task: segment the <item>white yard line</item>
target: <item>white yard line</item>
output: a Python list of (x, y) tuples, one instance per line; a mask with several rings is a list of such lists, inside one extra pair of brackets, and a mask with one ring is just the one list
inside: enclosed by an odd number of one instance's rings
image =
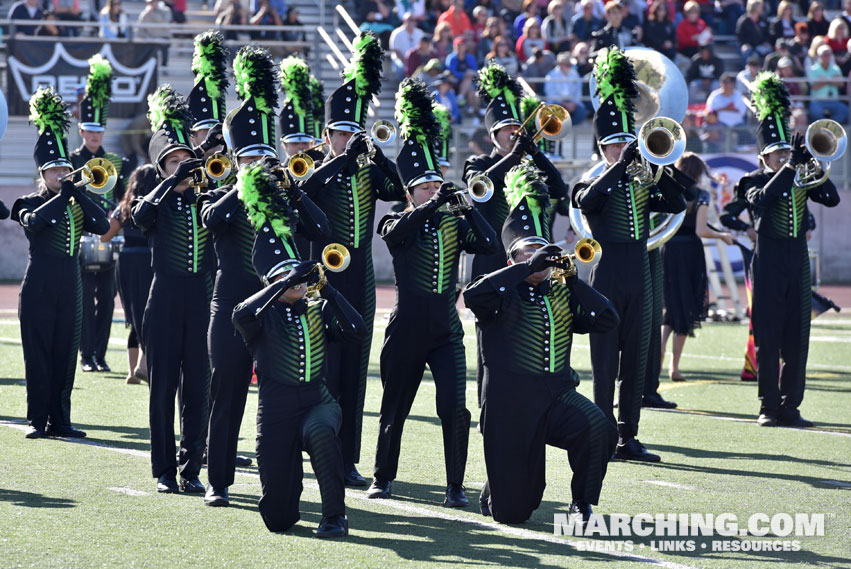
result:
[[(347, 490), (346, 499), (353, 499), (411, 514), (461, 523), (518, 537), (577, 548), (578, 542), (544, 533), (482, 520), (476, 520), (391, 499), (383, 500), (375, 500), (367, 498), (365, 492)], [(616, 557), (623, 560), (649, 564), (670, 569), (696, 569), (691, 566), (618, 551), (597, 551), (593, 553)], [(149, 452), (128, 449), (81, 439), (63, 439), (64, 441), (91, 446), (114, 452), (149, 458)], [(27, 428), (24, 422), (0, 421), (0, 425), (23, 431)], [(127, 488), (108, 488), (111, 490), (136, 496), (148, 493)], [(259, 479), (259, 474), (237, 468), (236, 473), (250, 478)], [(305, 481), (304, 486), (318, 492), (318, 484)]]
[(646, 480), (643, 482), (650, 484), (667, 487), (685, 490), (692, 491), (696, 490), (696, 488), (692, 486), (687, 485), (683, 485), (665, 481), (657, 480)]
[(125, 487), (109, 487), (106, 489), (120, 493), (126, 494), (132, 496), (147, 496), (152, 495), (148, 492)]

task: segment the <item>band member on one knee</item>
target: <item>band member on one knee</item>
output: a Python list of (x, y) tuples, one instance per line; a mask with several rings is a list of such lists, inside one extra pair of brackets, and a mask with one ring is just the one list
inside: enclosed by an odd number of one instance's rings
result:
[[(392, 254), (396, 279), (397, 303), (386, 330), (381, 356), (381, 375), (383, 391), (373, 483), (366, 495), (371, 498), (390, 498), (391, 482), (396, 478), (404, 423), (410, 411), (426, 366), (431, 369), (436, 389), (437, 413), (441, 420), (447, 483), (444, 505), (460, 508), (469, 504), (462, 486), (466, 464), (470, 419), (466, 404), (466, 365), (462, 328), (456, 306), (456, 273), (461, 250), (486, 253), (496, 249), (496, 234), (469, 204), (454, 184), (443, 181), (436, 149), (440, 127), (432, 110), (432, 98), (423, 82), (405, 79), (397, 92), (396, 115), (404, 138), (396, 162), (400, 176), (409, 194), (410, 204), (406, 211), (387, 215), (380, 221), (378, 230)], [(439, 209), (450, 202), (460, 207), (457, 216)]]
[[(257, 458), (262, 490), (259, 509), (267, 528), (274, 532), (286, 531), (300, 519), (299, 501), (303, 485), (302, 451), (308, 452), (319, 487), (322, 504), (322, 518), (316, 535), (320, 537), (338, 537), (348, 534), (344, 500), (345, 496), (343, 458), (339, 432), (342, 414), (338, 403), (330, 394), (325, 384), (328, 361), (327, 340), (338, 337), (358, 338), (367, 332), (360, 316), (333, 286), (326, 284), (321, 291), (322, 298), (305, 299), (305, 283), (316, 281), (316, 262), (282, 261), (270, 246), (255, 251), (254, 262), (257, 273), (262, 275), (266, 288), (254, 294), (234, 310), (233, 323), (244, 339), (254, 359), (259, 385), (257, 424)], [(284, 239), (276, 245), (279, 251), (289, 236), (278, 233), (277, 227), (271, 238)], [(255, 183), (274, 185), (274, 179), (258, 177)], [(258, 244), (267, 242), (266, 234), (258, 235)]]
[[(284, 260), (299, 258), (294, 238), (298, 232), (314, 238), (324, 237), (328, 233), (327, 220), (321, 210), (293, 184), (278, 162), (275, 148), (269, 144), (274, 138), (265, 139), (252, 125), (262, 123), (263, 117), (259, 108), (274, 108), (276, 101), (275, 85), (269, 80), (262, 89), (261, 82), (273, 76), (275, 70), (272, 60), (259, 52), (242, 51), (236, 56), (237, 81), (251, 80), (254, 87), (242, 87), (240, 91), (253, 93), (239, 108), (228, 115), (225, 125), (238, 171), (245, 181), (233, 188), (227, 187), (212, 191), (201, 197), (201, 218), (206, 227), (212, 231), (219, 266), (214, 291), (208, 340), (212, 373), (211, 389), (212, 399), (208, 441), (208, 486), (205, 503), (211, 506), (229, 505), (228, 487), (233, 484), (239, 431), (252, 374), (252, 359), (242, 339), (235, 331), (231, 319), (235, 305), (259, 290), (262, 286), (251, 261), (253, 251), (269, 241), (273, 242), (271, 256)], [(253, 183), (257, 177), (273, 179), (273, 185)], [(273, 235), (275, 226), (289, 237), (283, 240)], [(265, 165), (275, 166), (275, 174), (269, 172)], [(258, 193), (260, 189), (270, 190), (267, 194)], [(265, 119), (270, 121), (274, 115), (268, 114)], [(257, 104), (260, 97), (265, 103)]]
[[(89, 60), (90, 67), (86, 85), (85, 95), (79, 106), (79, 129), (83, 145), (69, 154), (73, 169), (81, 168), (85, 163), (94, 158), (106, 158), (116, 169), (118, 178), (114, 187), (102, 195), (88, 192), (89, 197), (107, 212), (113, 210), (125, 191), (124, 179), (130, 174), (128, 160), (103, 149), (102, 143), (107, 122), (111, 90), (112, 68), (108, 60), (97, 54)], [(111, 371), (105, 359), (113, 319), (116, 289), (116, 264), (111, 260), (107, 264), (89, 265), (84, 266), (81, 274), (82, 284), (82, 328), (80, 342), (81, 367), (84, 372), (98, 371), (105, 372)]]
[[(478, 93), (481, 100), (488, 103), (485, 115), (485, 124), (495, 148), (489, 155), (471, 156), (464, 164), (464, 181), (469, 185), (473, 178), (485, 174), (494, 184), (494, 194), (488, 201), (474, 204), (491, 227), (498, 229), (503, 226), (509, 209), (504, 194), (506, 173), (513, 167), (518, 165), (524, 157), (531, 157), (538, 169), (542, 171), (548, 180), (548, 186), (551, 198), (558, 199), (567, 195), (567, 189), (559, 172), (526, 132), (518, 132), (523, 123), (521, 104), (524, 92), (515, 78), (511, 77), (503, 67), (497, 64), (491, 64), (479, 71), (478, 80)], [(504, 267), (507, 260), (506, 253), (500, 246), (496, 253), (487, 255), (476, 254), (472, 262), (472, 279)], [(479, 390), (481, 390), (482, 373), (481, 354), (481, 330), (477, 327), (477, 376)]]
[(545, 446), (549, 444), (566, 450), (573, 472), (571, 514), (579, 515), (586, 523), (591, 514), (591, 505), (598, 503), (602, 482), (617, 439), (614, 425), (595, 404), (575, 391), (579, 378), (569, 364), (573, 333), (605, 332), (616, 327), (619, 317), (608, 300), (574, 275), (557, 281), (550, 277), (561, 251), (544, 237), (550, 230), (544, 228), (549, 217), (546, 207), (538, 207), (548, 193), (540, 172), (531, 164), (525, 163), (509, 171), (507, 184), (515, 189), (519, 197), (502, 230), (502, 241), (510, 257), (509, 266), (477, 279), (464, 290), (464, 301), (480, 321), (485, 372), (482, 393), (481, 425), (488, 479), (480, 499), (483, 513), (502, 523), (523, 523), (540, 504), (545, 486)]
[(685, 208), (684, 187), (666, 170), (658, 184), (646, 183), (627, 174), (627, 167), (640, 157), (634, 132), (633, 99), (637, 94), (633, 66), (621, 50), (613, 47), (598, 58), (595, 70), (600, 105), (594, 116), (595, 136), (608, 167), (599, 177), (577, 184), (572, 197), (574, 207), (579, 207), (587, 219), (594, 237), (606, 252), (593, 270), (590, 281), (592, 286), (611, 301), (620, 316), (620, 326), (608, 332), (591, 334), (590, 343), (595, 402), (614, 423), (613, 396), (618, 383), (618, 425), (619, 441), (615, 456), (619, 459), (655, 462), (661, 458), (649, 452), (637, 439), (652, 321), (652, 284), (647, 252), (650, 211), (679, 212)]
[(128, 354), (129, 364), (126, 384), (137, 384), (148, 379), (144, 350), (144, 342), (141, 336), (143, 317), (153, 276), (151, 264), (151, 248), (145, 235), (133, 222), (131, 215), (132, 204), (136, 197), (146, 195), (160, 183), (156, 169), (153, 165), (147, 164), (137, 168), (129, 177), (127, 188), (117, 206), (110, 216), (110, 230), (100, 238), (104, 242), (113, 238), (119, 231), (123, 231), (124, 243), (121, 249), (116, 267), (116, 277), (119, 294), (125, 315), (125, 320), (130, 330), (128, 337)]
[(34, 152), (34, 157), (41, 179), (36, 192), (19, 198), (12, 207), (11, 217), (23, 227), (29, 243), (29, 259), (20, 291), (19, 316), (26, 377), (27, 405), (27, 438), (39, 438), (44, 436), (85, 437), (85, 432), (72, 427), (70, 417), (70, 400), (76, 369), (76, 359), (81, 327), (81, 284), (79, 258), (79, 242), (83, 231), (98, 234), (106, 233), (108, 226), (106, 215), (70, 178), (62, 181), (71, 171), (66, 135), (70, 118), (66, 103), (51, 89), (39, 89), (30, 100), (30, 121), (36, 125), (39, 133)]
[[(209, 316), (208, 292), (210, 288), (207, 264), (210, 236), (201, 223), (193, 181), (201, 172), (203, 161), (195, 157), (190, 141), (191, 116), (184, 99), (166, 84), (149, 97), (149, 117), (154, 133), (149, 145), (149, 154), (162, 182), (144, 197), (137, 197), (132, 209), (132, 220), (145, 232), (152, 247), (152, 264), (154, 276), (144, 316), (142, 333), (145, 343), (150, 389), (150, 418), (152, 474), (158, 479), (157, 492), (177, 493), (176, 468), (181, 472), (180, 489), (185, 492), (204, 493), (205, 489), (198, 477), (204, 449), (205, 425), (208, 417), (210, 372), (206, 338)], [(179, 389), (180, 399), (180, 457), (175, 456), (174, 431), (174, 400)]]
[(328, 274), (327, 278), (351, 303), (363, 318), (367, 328), (367, 335), (356, 341), (334, 342), (329, 345), (328, 389), (340, 402), (343, 415), (341, 434), (346, 471), (346, 485), (367, 486), (366, 482), (354, 465), (359, 462), (363, 411), (375, 308), (375, 286), (372, 253), (372, 240), (376, 201), (398, 201), (406, 199), (394, 162), (386, 157), (379, 146), (367, 141), (368, 137), (364, 131), (370, 100), (380, 91), (383, 53), (378, 39), (368, 31), (355, 39), (353, 58), (343, 74), (345, 83), (334, 91), (325, 103), (326, 121), (325, 139), (330, 150), (322, 164), (302, 187), (328, 217), (332, 231), (331, 238), (313, 242), (311, 257), (320, 258), (324, 245), (333, 242), (344, 244), (351, 253), (350, 266), (346, 271)]
[[(796, 169), (805, 164), (812, 158), (800, 134), (792, 135), (788, 123), (790, 104), (787, 88), (775, 74), (766, 72), (758, 76), (751, 87), (758, 120), (757, 140), (762, 168), (745, 176), (739, 181), (736, 193), (744, 195), (750, 205), (757, 237), (752, 263), (753, 295), (752, 318), (758, 368), (758, 387), (761, 406), (757, 424), (764, 426), (783, 425), (801, 427), (812, 426), (812, 422), (801, 417), (799, 409), (804, 395), (812, 300), (810, 269), (806, 236), (809, 222), (807, 199), (834, 208), (840, 201), (835, 185), (828, 179), (817, 185), (803, 188), (796, 187)], [(779, 365), (782, 358), (782, 372)]]

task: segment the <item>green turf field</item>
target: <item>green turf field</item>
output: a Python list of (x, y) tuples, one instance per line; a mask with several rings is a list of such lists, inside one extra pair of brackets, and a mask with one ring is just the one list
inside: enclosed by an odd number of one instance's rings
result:
[[(311, 537), (319, 519), (319, 497), (307, 457), (301, 521), (289, 534), (269, 534), (256, 509), (260, 489), (256, 466), (238, 471), (229, 508), (206, 508), (200, 495), (156, 495), (148, 457), (147, 386), (125, 385), (126, 359), (121, 346), (127, 331), (116, 323), (108, 361), (116, 371), (111, 374), (77, 374), (72, 413), (74, 425), (89, 432), (84, 442), (24, 439), (25, 394), (23, 362), (13, 313), (0, 319), (0, 491), (0, 568), (15, 567), (370, 567), (436, 567), (462, 564), (479, 567), (639, 567), (644, 566), (729, 568), (784, 567), (851, 567), (851, 320), (823, 315), (814, 324), (804, 416), (817, 422), (817, 430), (763, 429), (752, 424), (758, 407), (755, 384), (738, 382), (747, 327), (740, 324), (706, 324), (688, 344), (681, 368), (690, 380), (684, 384), (662, 383), (663, 395), (678, 402), (683, 412), (644, 411), (640, 439), (663, 458), (661, 465), (611, 463), (597, 514), (735, 513), (742, 525), (751, 514), (812, 513), (825, 515), (824, 537), (769, 537), (760, 539), (797, 540), (800, 552), (712, 552), (713, 540), (731, 546), (761, 538), (722, 537), (666, 538), (686, 546), (691, 538), (694, 552), (662, 552), (651, 546), (657, 537), (587, 539), (554, 535), (554, 514), (566, 513), (571, 473), (565, 452), (548, 450), (548, 486), (541, 506), (526, 525), (502, 526), (478, 514), (477, 496), (485, 477), (481, 438), (477, 433), (472, 324), (466, 321), (468, 354), (468, 406), (473, 413), (467, 474), (468, 495), (474, 505), (462, 511), (441, 507), (444, 480), (440, 426), (434, 410), (434, 388), (427, 373), (407, 425), (399, 474), (391, 501), (367, 501), (362, 490), (347, 490), (350, 537), (331, 543)], [(360, 471), (367, 476), (371, 471), (381, 393), (377, 363), (385, 320), (378, 319), (367, 395)], [(254, 456), (256, 389), (252, 388), (243, 426), (239, 453)], [(577, 337), (573, 363), (584, 379), (579, 391), (590, 396), (588, 337)], [(589, 544), (611, 551), (579, 550)], [(632, 552), (613, 550), (626, 547), (632, 539)]]

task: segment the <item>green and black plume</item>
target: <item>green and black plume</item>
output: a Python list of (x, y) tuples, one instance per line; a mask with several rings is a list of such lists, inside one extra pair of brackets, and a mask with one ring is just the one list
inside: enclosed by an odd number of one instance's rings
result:
[(278, 88), (279, 78), (278, 71), (270, 54), (266, 49), (250, 45), (241, 48), (237, 53), (234, 62), (234, 72), (237, 94), (242, 101), (252, 97), (257, 109), (262, 112), (273, 113), (278, 103)]
[(64, 135), (68, 128), (71, 119), (67, 103), (50, 87), (39, 87), (29, 101), (29, 122), (37, 127), (39, 134), (44, 133), (47, 129), (58, 135)]
[(418, 79), (406, 78), (401, 83), (396, 95), (395, 117), (400, 126), (400, 136), (406, 139), (413, 139), (425, 147), (435, 149), (439, 146), (440, 127), (433, 111), (433, 105), (434, 101), (423, 81)]
[(298, 114), (306, 116), (312, 114), (312, 105), (313, 99), (310, 82), (310, 71), (308, 65), (303, 59), (293, 56), (289, 56), (281, 61), (280, 66), (280, 70), (281, 86), (288, 100), (292, 101), (294, 109)]
[(594, 72), (596, 83), (596, 94), (601, 102), (613, 96), (615, 105), (618, 110), (630, 113), (634, 112), (634, 106), (633, 99), (639, 96), (635, 81), (636, 81), (635, 71), (632, 64), (623, 51), (615, 46), (607, 48), (604, 54), (598, 55), (595, 65)]
[(170, 84), (160, 85), (154, 93), (148, 96), (148, 111), (147, 116), (151, 124), (151, 130), (156, 133), (165, 123), (169, 123), (172, 128), (181, 132), (187, 130), (192, 123), (193, 118), (185, 99), (177, 93)]
[(438, 124), (439, 132), (439, 136), (441, 151), (440, 153), (443, 157), (448, 159), (448, 148), (443, 148), (451, 135), (451, 115), (449, 109), (444, 105), (435, 101), (432, 106), (434, 116)]
[(486, 104), (490, 103), (494, 99), (500, 95), (503, 95), (508, 103), (513, 103), (523, 97), (523, 89), (517, 80), (509, 74), (503, 66), (497, 63), (492, 62), (478, 71), (477, 82), (477, 90), (479, 98)]
[(196, 76), (196, 81), (201, 78), (206, 79), (207, 94), (214, 99), (218, 99), (228, 89), (229, 83), (227, 75), (228, 51), (224, 44), (224, 37), (217, 31), (209, 30), (194, 37), (194, 49), (191, 67), (193, 72)]
[(546, 184), (546, 178), (541, 170), (539, 170), (531, 159), (527, 158), (509, 170), (505, 178), (505, 196), (510, 208), (514, 209), (525, 196), (529, 205), (530, 212), (534, 214), (545, 210), (549, 203), (549, 196)]
[(323, 84), (313, 75), (311, 75), (309, 84), (310, 86), (312, 101), (312, 112), (315, 126), (318, 130), (315, 136), (319, 137), (321, 129), (320, 125), (324, 124), (325, 116), (325, 98)]
[(368, 98), (380, 94), (384, 53), (379, 40), (372, 32), (367, 31), (360, 34), (353, 42), (353, 54), (349, 64), (342, 73), (343, 78), (347, 81), (355, 80), (355, 93), (362, 98)]
[(772, 115), (779, 115), (783, 118), (789, 117), (791, 102), (787, 88), (776, 74), (772, 72), (765, 71), (758, 74), (751, 85), (751, 100), (756, 113), (757, 119), (761, 121)]
[(520, 108), (522, 120), (524, 121), (532, 115), (537, 109), (541, 102), (536, 96), (528, 95), (523, 97), (520, 104)]
[(275, 176), (260, 162), (254, 162), (247, 166), (239, 169), (236, 186), (238, 191), (238, 196), (244, 205), (254, 227), (259, 232), (265, 223), (269, 223), (276, 235), (283, 240), (292, 237), (293, 232), (291, 219), (294, 213), (284, 193), (278, 186)]
[(93, 105), (102, 108), (109, 104), (111, 92), (112, 67), (109, 61), (104, 58), (99, 54), (95, 54), (88, 61), (90, 68), (85, 90), (86, 96), (92, 101)]

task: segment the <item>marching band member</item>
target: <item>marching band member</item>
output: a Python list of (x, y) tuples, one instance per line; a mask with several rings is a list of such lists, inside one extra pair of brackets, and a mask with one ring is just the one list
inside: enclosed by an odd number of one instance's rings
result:
[(484, 371), (480, 428), (483, 435), (487, 480), (480, 499), (483, 513), (502, 523), (523, 523), (540, 504), (545, 486), (545, 448), (548, 444), (567, 450), (573, 474), (570, 513), (588, 521), (592, 504), (597, 504), (608, 463), (617, 439), (614, 426), (597, 406), (574, 389), (579, 378), (569, 364), (573, 333), (605, 332), (614, 328), (619, 318), (610, 301), (573, 275), (562, 282), (551, 279), (551, 271), (562, 251), (549, 243), (549, 204), (547, 182), (530, 160), (511, 169), (505, 180), (511, 206), (501, 237), (509, 258), (509, 266), (479, 278), (464, 290), (464, 300), (481, 325)]
[[(325, 106), (325, 141), (330, 149), (322, 163), (302, 188), (328, 216), (332, 231), (332, 237), (312, 243), (313, 258), (319, 258), (324, 245), (333, 242), (344, 244), (351, 252), (351, 262), (347, 271), (329, 274), (327, 278), (351, 303), (364, 319), (368, 333), (356, 341), (333, 342), (328, 346), (329, 369), (327, 380), (329, 391), (339, 400), (343, 415), (341, 433), (347, 485), (366, 487), (367, 483), (354, 466), (359, 461), (363, 410), (375, 309), (375, 286), (372, 253), (372, 239), (376, 201), (399, 201), (405, 199), (404, 190), (393, 162), (386, 157), (379, 146), (369, 141), (365, 126), (370, 100), (380, 91), (383, 51), (376, 36), (366, 31), (355, 39), (353, 58), (343, 74), (345, 82), (328, 97)], [(366, 161), (370, 147), (374, 150), (374, 155)]]
[[(154, 133), (149, 144), (149, 155), (162, 182), (146, 196), (137, 196), (132, 209), (132, 221), (145, 232), (152, 249), (153, 280), (144, 315), (142, 335), (144, 339), (150, 386), (150, 419), (152, 475), (158, 479), (157, 492), (173, 493), (178, 491), (175, 469), (180, 471), (180, 491), (204, 494), (205, 488), (198, 478), (202, 462), (205, 426), (208, 417), (210, 372), (206, 336), (209, 319), (209, 271), (207, 267), (210, 236), (199, 217), (193, 178), (202, 174), (203, 161), (195, 157), (190, 141), (191, 115), (185, 100), (168, 85), (164, 85), (148, 98), (149, 118)], [(180, 394), (180, 458), (175, 457), (174, 430), (174, 400), (178, 389)]]
[(39, 133), (34, 152), (34, 157), (41, 179), (36, 192), (19, 198), (12, 206), (11, 217), (23, 227), (29, 243), (29, 259), (20, 292), (19, 316), (26, 377), (27, 405), (27, 423), (26, 438), (38, 438), (46, 436), (85, 438), (86, 433), (72, 427), (70, 417), (70, 401), (75, 375), (77, 353), (81, 327), (81, 281), (78, 255), (81, 231), (102, 234), (109, 230), (105, 212), (69, 179), (62, 179), (71, 172), (66, 137), (70, 116), (65, 102), (50, 88), (41, 88), (30, 98), (30, 121), (36, 125)]
[[(277, 103), (276, 85), (271, 79), (277, 71), (267, 52), (254, 48), (243, 48), (237, 55), (234, 64), (239, 93), (247, 95), (238, 109), (227, 115), (225, 127), (238, 172), (259, 160), (277, 167), (276, 182), (287, 187), (284, 191), (274, 185), (272, 195), (259, 195), (250, 191), (268, 186), (253, 184), (212, 190), (200, 198), (202, 223), (212, 232), (218, 263), (218, 271), (214, 289), (208, 338), (212, 374), (211, 387), (212, 404), (208, 440), (208, 487), (204, 503), (210, 506), (229, 506), (228, 488), (234, 481), (239, 433), (252, 372), (252, 357), (232, 323), (233, 310), (236, 304), (260, 290), (261, 284), (251, 260), (258, 246), (267, 239), (275, 241), (275, 254), (281, 262), (300, 258), (292, 237), (301, 232), (319, 238), (327, 233), (327, 220), (320, 210), (286, 178), (277, 161), (275, 148), (270, 144), (274, 137), (265, 138), (253, 125), (263, 123), (263, 108), (274, 109)], [(271, 236), (273, 225), (286, 224), (288, 238), (281, 241)], [(267, 122), (274, 116), (270, 111), (266, 116)]]
[[(111, 92), (112, 69), (110, 62), (97, 53), (88, 62), (90, 66), (84, 96), (79, 105), (79, 130), (83, 144), (69, 155), (73, 169), (81, 168), (85, 163), (94, 158), (105, 158), (115, 166), (118, 178), (114, 187), (102, 195), (88, 192), (89, 197), (103, 209), (108, 212), (114, 209), (124, 192), (124, 180), (130, 173), (129, 163), (127, 159), (103, 149), (102, 143), (107, 122)], [(111, 371), (105, 359), (111, 328), (115, 302), (116, 286), (115, 262), (93, 268), (84, 268), (81, 274), (82, 284), (82, 326), (80, 342), (81, 369), (86, 372), (96, 371), (107, 372)]]
[[(332, 337), (359, 338), (367, 332), (360, 316), (332, 285), (326, 284), (321, 290), (322, 298), (305, 299), (305, 283), (315, 277), (316, 263), (285, 259), (280, 253), (291, 240), (291, 227), (282, 219), (269, 219), (264, 227), (272, 230), (258, 232), (253, 262), (266, 287), (239, 304), (233, 312), (233, 324), (240, 333), (253, 356), (259, 383), (259, 396), (257, 422), (257, 457), (262, 489), (259, 509), (267, 528), (274, 532), (286, 531), (300, 519), (299, 506), (303, 478), (302, 451), (309, 453), (322, 498), (322, 518), (317, 533), (318, 537), (338, 537), (348, 534), (348, 524), (345, 514), (344, 464), (339, 432), (342, 414), (339, 405), (329, 392), (325, 383), (328, 364), (327, 343)], [(276, 179), (258, 163), (239, 171), (237, 188), (246, 195), (270, 195), (276, 192)]]
[(620, 317), (620, 326), (608, 332), (591, 334), (590, 341), (595, 402), (614, 423), (613, 402), (615, 386), (618, 381), (618, 427), (619, 439), (615, 457), (622, 460), (657, 462), (661, 457), (651, 453), (636, 439), (644, 390), (644, 382), (652, 319), (652, 284), (646, 246), (649, 233), (649, 212), (654, 211), (675, 213), (684, 210), (683, 187), (666, 172), (657, 184), (644, 184), (628, 175), (627, 167), (640, 157), (635, 133), (632, 99), (638, 95), (632, 64), (620, 49), (612, 47), (598, 57), (595, 70), (600, 105), (595, 114), (593, 125), (596, 139), (608, 167), (599, 177), (577, 184), (572, 195), (574, 207), (579, 207), (587, 219), (594, 237), (606, 252), (592, 272), (590, 284), (613, 303)]
[(432, 99), (422, 81), (404, 79), (397, 92), (396, 115), (403, 141), (396, 162), (399, 174), (409, 195), (410, 206), (403, 212), (389, 214), (380, 221), (378, 231), (387, 244), (393, 258), (396, 281), (397, 301), (386, 330), (380, 361), (383, 391), (373, 482), (366, 495), (371, 498), (390, 498), (391, 482), (396, 479), (403, 428), (427, 364), (435, 379), (437, 413), (441, 421), (447, 482), (444, 505), (457, 508), (468, 505), (463, 486), (469, 436), (470, 414), (466, 407), (466, 366), (462, 328), (456, 306), (456, 278), (461, 251), (487, 253), (496, 249), (496, 235), (481, 215), (464, 201), (463, 218), (439, 209), (457, 197), (458, 188), (443, 179), (437, 149), (440, 125), (433, 112)]
[[(501, 65), (492, 63), (478, 72), (478, 93), (481, 100), (487, 102), (485, 124), (495, 148), (489, 155), (473, 156), (467, 159), (464, 166), (464, 180), (468, 185), (474, 177), (484, 174), (494, 183), (494, 195), (486, 202), (474, 204), (491, 227), (501, 229), (508, 213), (508, 207), (504, 193), (506, 173), (526, 156), (531, 157), (537, 168), (541, 170), (549, 181), (548, 187), (551, 198), (558, 199), (567, 195), (567, 189), (559, 172), (527, 133), (518, 131), (523, 122), (521, 112), (522, 88), (515, 78), (509, 75)], [(472, 264), (472, 279), (504, 267), (507, 261), (506, 252), (499, 246), (497, 253), (486, 255), (478, 254), (474, 256)], [(477, 327), (477, 369), (478, 387), (481, 391), (482, 372), (481, 353), (481, 333)]]
[(756, 348), (758, 388), (761, 406), (757, 424), (761, 426), (781, 426), (812, 427), (812, 422), (801, 417), (799, 407), (803, 400), (810, 328), (812, 293), (806, 235), (809, 223), (807, 200), (834, 208), (840, 201), (835, 185), (828, 179), (817, 185), (805, 188), (795, 187), (796, 169), (812, 159), (800, 134), (792, 135), (789, 127), (790, 103), (787, 88), (775, 74), (767, 72), (758, 75), (750, 88), (758, 119), (757, 140), (761, 169), (744, 176), (738, 183), (736, 194), (745, 195), (754, 220), (756, 243), (752, 262), (753, 290), (752, 321)]
[(153, 165), (147, 164), (139, 167), (130, 175), (125, 192), (109, 219), (110, 230), (100, 238), (103, 243), (112, 239), (119, 231), (123, 231), (124, 241), (116, 266), (116, 278), (118, 290), (125, 315), (125, 321), (130, 329), (127, 342), (129, 364), (126, 384), (139, 384), (142, 380), (147, 381), (147, 368), (144, 352), (144, 342), (141, 336), (143, 317), (153, 276), (151, 265), (151, 250), (145, 234), (133, 223), (131, 215), (132, 203), (136, 197), (145, 195), (156, 187), (159, 182), (156, 169)]

